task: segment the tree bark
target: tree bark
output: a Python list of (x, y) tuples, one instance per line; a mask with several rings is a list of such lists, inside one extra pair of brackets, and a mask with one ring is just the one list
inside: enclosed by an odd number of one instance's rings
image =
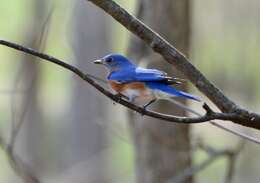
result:
[[(136, 166), (137, 182), (142, 183), (161, 183), (167, 181), (182, 171), (182, 170), (191, 165), (190, 140), (190, 125), (168, 124), (149, 118), (143, 118), (136, 115), (132, 117), (131, 123), (135, 145), (136, 159)], [(190, 19), (189, 15), (190, 7), (189, 0), (167, 0), (163, 1), (157, 0), (144, 0), (139, 2), (138, 18), (159, 33), (171, 43), (174, 43), (183, 53), (187, 55), (189, 50), (190, 30)], [(161, 60), (162, 58), (155, 54), (141, 41), (133, 37), (130, 44), (129, 53), (130, 57), (136, 60), (143, 60), (143, 64), (147, 58), (152, 64), (147, 66), (150, 68), (158, 68), (163, 70), (175, 77), (182, 77), (177, 70), (172, 71), (172, 67)], [(185, 115), (185, 111), (166, 102), (160, 102), (154, 106), (156, 110), (166, 113), (172, 113), (180, 115)], [(192, 183), (192, 178), (186, 181), (186, 183)], [(181, 90), (188, 88), (185, 86), (180, 88)], [(184, 103), (187, 101), (181, 101)]]

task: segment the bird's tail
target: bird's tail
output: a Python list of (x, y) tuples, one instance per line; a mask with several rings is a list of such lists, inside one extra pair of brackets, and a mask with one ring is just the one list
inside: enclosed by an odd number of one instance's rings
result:
[(153, 82), (148, 82), (147, 85), (152, 89), (161, 91), (170, 95), (173, 97), (181, 97), (194, 100), (200, 102), (201, 100), (200, 98), (191, 94), (181, 91), (178, 90), (168, 85), (163, 83)]

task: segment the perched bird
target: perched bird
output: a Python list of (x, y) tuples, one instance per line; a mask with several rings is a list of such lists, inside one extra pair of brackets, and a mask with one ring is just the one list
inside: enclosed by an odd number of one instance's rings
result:
[(130, 102), (139, 103), (146, 103), (143, 108), (145, 108), (154, 102), (159, 99), (167, 100), (171, 100), (175, 97), (180, 97), (197, 101), (201, 101), (198, 97), (176, 89), (170, 85), (180, 84), (182, 80), (168, 76), (167, 73), (161, 71), (156, 69), (147, 69), (139, 67), (134, 64), (127, 58), (122, 55), (118, 54), (111, 54), (93, 62), (96, 64), (102, 64), (107, 68), (109, 73), (107, 77), (108, 82), (112, 89), (123, 96), (127, 97)]

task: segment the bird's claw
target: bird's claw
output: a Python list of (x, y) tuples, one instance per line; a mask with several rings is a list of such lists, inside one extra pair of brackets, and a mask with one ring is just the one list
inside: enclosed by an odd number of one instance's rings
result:
[(123, 99), (129, 100), (130, 99), (126, 96), (120, 93), (118, 93), (114, 95), (115, 97), (115, 102), (118, 103)]
[(144, 105), (142, 106), (143, 110), (146, 110), (148, 106), (149, 105)]
[(115, 95), (115, 101), (112, 103), (115, 104), (115, 102), (118, 103), (120, 102), (122, 98), (120, 97), (123, 97), (119, 94), (115, 94), (114, 97)]

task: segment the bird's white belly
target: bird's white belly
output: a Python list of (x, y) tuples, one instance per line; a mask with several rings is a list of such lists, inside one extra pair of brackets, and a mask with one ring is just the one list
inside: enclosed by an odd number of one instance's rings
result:
[(152, 90), (148, 89), (144, 90), (128, 89), (126, 89), (123, 93), (124, 95), (128, 97), (130, 101), (138, 104), (145, 103), (150, 101), (155, 98), (155, 96)]
[(140, 96), (140, 94), (141, 92), (137, 90), (131, 89), (127, 89), (122, 93), (127, 96), (130, 100)]

